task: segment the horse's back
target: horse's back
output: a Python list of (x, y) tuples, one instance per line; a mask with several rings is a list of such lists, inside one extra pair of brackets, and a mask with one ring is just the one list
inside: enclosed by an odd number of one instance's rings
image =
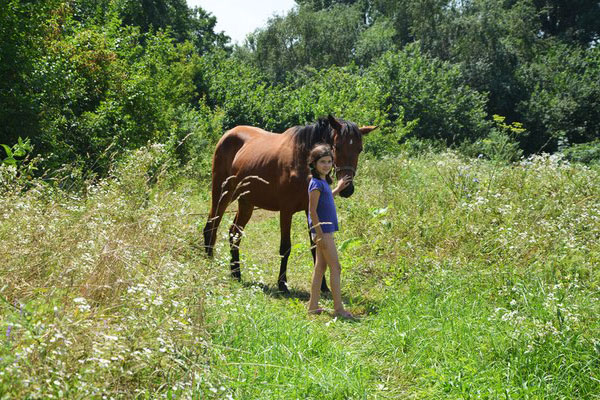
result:
[(270, 132), (256, 127), (248, 126), (236, 126), (224, 134), (217, 145), (213, 159), (213, 170), (216, 162), (227, 164), (233, 169), (229, 172), (237, 173), (246, 166), (252, 169), (256, 168), (257, 164), (269, 163), (269, 160), (276, 160), (281, 157), (283, 139), (283, 135)]
[(220, 186), (223, 181), (232, 177), (231, 184), (236, 185), (240, 182), (244, 182), (245, 199), (259, 207), (271, 210), (278, 210), (282, 207), (281, 202), (290, 201), (285, 199), (283, 187), (288, 185), (290, 180), (290, 169), (292, 165), (293, 147), (289, 135), (272, 133), (259, 128), (248, 126), (237, 126), (224, 134), (217, 146), (213, 160), (213, 189), (220, 190)]

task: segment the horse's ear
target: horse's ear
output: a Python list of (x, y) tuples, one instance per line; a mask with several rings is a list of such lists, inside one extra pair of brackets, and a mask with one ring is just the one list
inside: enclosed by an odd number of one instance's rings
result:
[(328, 120), (331, 126), (336, 130), (340, 131), (342, 127), (340, 123), (330, 114), (328, 116)]
[(359, 130), (360, 131), (362, 135), (366, 135), (372, 131), (378, 128), (376, 127), (378, 126), (367, 126), (363, 127), (360, 127)]

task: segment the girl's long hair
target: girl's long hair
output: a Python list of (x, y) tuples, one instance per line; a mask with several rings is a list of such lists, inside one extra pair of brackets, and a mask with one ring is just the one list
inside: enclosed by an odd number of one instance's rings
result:
[[(308, 164), (310, 169), (311, 177), (314, 177), (320, 180), (320, 176), (316, 169), (316, 164), (318, 160), (325, 156), (329, 156), (333, 159), (333, 153), (331, 147), (327, 144), (317, 144), (311, 151), (308, 158)], [(333, 181), (330, 175), (331, 171), (324, 177), (328, 184), (332, 184)]]

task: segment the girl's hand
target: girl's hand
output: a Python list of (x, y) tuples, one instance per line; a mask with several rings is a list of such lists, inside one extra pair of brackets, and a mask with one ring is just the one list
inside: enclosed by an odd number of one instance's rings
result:
[(338, 183), (337, 188), (336, 188), (338, 192), (344, 189), (351, 184), (353, 179), (352, 178), (351, 176), (346, 176), (339, 180)]

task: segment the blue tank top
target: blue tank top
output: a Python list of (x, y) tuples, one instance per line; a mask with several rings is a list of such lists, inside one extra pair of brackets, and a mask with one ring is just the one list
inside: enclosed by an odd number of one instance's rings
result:
[[(314, 190), (318, 190), (321, 192), (319, 198), (317, 208), (317, 213), (323, 233), (329, 233), (334, 232), (339, 230), (336, 209), (331, 188), (326, 181), (312, 177), (308, 187), (308, 194)], [(308, 223), (312, 233), (316, 233), (312, 225), (311, 217), (309, 211), (308, 216)]]

